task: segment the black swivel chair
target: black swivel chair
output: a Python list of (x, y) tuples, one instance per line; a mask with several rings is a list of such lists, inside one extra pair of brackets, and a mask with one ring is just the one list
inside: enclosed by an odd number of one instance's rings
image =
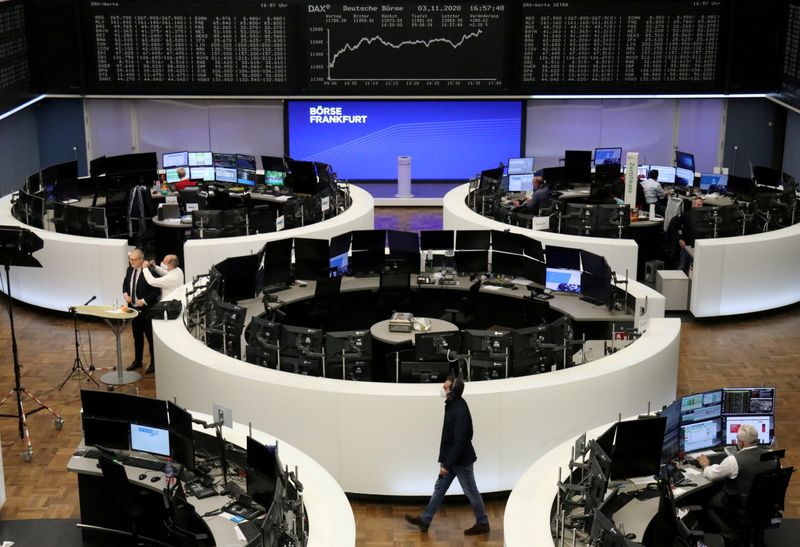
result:
[(140, 537), (137, 524), (143, 520), (150, 512), (147, 502), (148, 498), (135, 486), (129, 482), (124, 466), (102, 452), (98, 462), (103, 475), (104, 485), (109, 496), (113, 503), (114, 511), (119, 511), (128, 520), (129, 530), (117, 530), (107, 529), (107, 531), (124, 535), (130, 535), (132, 545), (163, 545), (168, 547), (168, 544), (149, 538)]
[(481, 286), (481, 281), (477, 280), (471, 285), (466, 296), (461, 299), (461, 306), (458, 308), (447, 308), (441, 319), (452, 323), (462, 329), (471, 326), (475, 318), (475, 314), (477, 307), (478, 298)]
[(744, 510), (738, 514), (745, 526), (739, 533), (739, 537), (745, 541), (744, 545), (755, 545), (760, 546), (764, 545), (764, 532), (766, 528), (774, 527), (773, 522), (774, 517), (782, 517), (785, 494), (794, 469), (793, 467), (786, 467), (762, 473), (755, 476)]

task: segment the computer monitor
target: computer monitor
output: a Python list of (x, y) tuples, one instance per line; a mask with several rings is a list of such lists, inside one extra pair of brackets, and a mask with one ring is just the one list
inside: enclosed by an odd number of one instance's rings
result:
[(282, 465), (277, 455), (277, 446), (269, 447), (249, 436), (246, 443), (247, 457), (246, 486), (247, 495), (264, 508), (269, 509), (275, 500), (277, 491), (279, 491), (283, 473)]
[(281, 156), (266, 156), (262, 155), (261, 158), (262, 163), (262, 167), (264, 171), (274, 171), (286, 173), (287, 169), (286, 164), (284, 158)]
[(353, 251), (376, 251), (385, 252), (386, 242), (386, 230), (357, 230), (352, 232), (352, 244), (351, 246)]
[(512, 158), (508, 160), (507, 173), (510, 175), (532, 175), (534, 172), (534, 158), (530, 157), (525, 157), (523, 158)]
[(689, 209), (689, 220), (692, 232), (696, 239), (704, 239), (719, 236), (722, 230), (722, 217), (720, 216), (718, 207), (712, 207), (704, 206), (702, 207), (693, 207)]
[(344, 358), (345, 360), (370, 358), (372, 354), (372, 342), (371, 335), (369, 330), (354, 330), (352, 331), (337, 331), (325, 333), (326, 359), (330, 361), (340, 361)]
[(269, 170), (264, 172), (265, 180), (265, 184), (275, 187), (282, 187), (285, 185), (286, 173), (282, 171)]
[(539, 240), (535, 239), (525, 236), (523, 247), (523, 251), (525, 255), (539, 261), (544, 262), (545, 258), (544, 250), (542, 244)]
[(314, 163), (309, 161), (303, 161), (289, 160), (288, 165), (290, 176), (290, 184), (292, 189), (295, 193), (310, 194), (316, 194), (318, 187), (318, 180)]
[(456, 270), (461, 273), (484, 273), (489, 270), (488, 255), (489, 255), (488, 251), (456, 251), (454, 256)]
[(160, 427), (168, 427), (167, 404), (162, 400), (149, 397), (142, 397), (134, 395), (90, 390), (81, 390), (81, 399), (84, 416), (118, 420), (133, 421), (138, 423)]
[(215, 167), (215, 181), (233, 184), (237, 183), (237, 171), (235, 168)]
[(511, 356), (513, 335), (511, 331), (481, 330), (467, 329), (463, 331), (462, 346), (463, 351), (470, 351), (472, 355), (484, 356), (489, 355), (504, 355), (508, 352)]
[(745, 424), (753, 426), (758, 434), (758, 444), (763, 445), (768, 445), (772, 444), (774, 437), (774, 416), (770, 415), (764, 415), (760, 416), (754, 415), (732, 415), (723, 417), (724, 435), (724, 443), (729, 445), (737, 443), (737, 435), (740, 427)]
[(648, 178), (651, 165), (642, 164), (644, 165), (639, 165), (637, 168), (637, 177), (640, 179), (644, 179)]
[(609, 274), (610, 269), (606, 260), (603, 256), (581, 249), (580, 251), (581, 269), (585, 272), (596, 275), (604, 276)]
[(507, 192), (527, 192), (533, 190), (534, 175), (532, 174), (508, 175), (508, 183)]
[(594, 163), (596, 167), (602, 165), (613, 165), (615, 164), (619, 166), (621, 164), (622, 148), (620, 147), (613, 147), (609, 148), (594, 148)]
[(722, 415), (757, 415), (774, 414), (775, 406), (775, 387), (733, 387), (731, 388), (723, 388), (722, 393)]
[(688, 170), (679, 167), (675, 169), (675, 185), (679, 186), (690, 187), (694, 185), (694, 171)]
[(697, 422), (721, 416), (722, 406), (722, 390), (714, 390), (706, 392), (688, 395), (681, 398), (680, 412), (681, 414), (681, 424)]
[[(169, 168), (165, 170), (166, 183), (171, 184), (179, 182), (183, 177), (180, 176), (178, 172), (178, 168)], [(189, 174), (184, 167), (184, 175)]]
[(281, 336), (281, 354), (293, 355), (320, 354), (322, 350), (324, 334), (322, 330), (313, 328), (290, 325), (283, 325)]
[(239, 169), (255, 171), (256, 169), (256, 164), (255, 157), (251, 155), (239, 154), (235, 154), (236, 162), (236, 168)]
[(164, 153), (162, 156), (162, 168), (166, 169), (174, 167), (189, 166), (189, 159), (188, 152), (182, 151), (184, 152), (180, 152)]
[(755, 196), (756, 190), (756, 185), (754, 181), (746, 177), (744, 177), (729, 175), (727, 185), (728, 191), (743, 199), (751, 199)]
[(328, 264), (329, 268), (329, 275), (332, 277), (347, 275), (349, 272), (349, 252), (345, 252), (329, 258)]
[(400, 361), (399, 366), (399, 381), (406, 383), (444, 383), (450, 374), (452, 369), (452, 363), (445, 361)]
[(499, 167), (493, 169), (483, 170), (480, 175), (479, 190), (482, 192), (492, 192), (496, 190), (503, 176), (504, 167)]
[(455, 232), (452, 230), (422, 230), (420, 233), (420, 248), (423, 250), (452, 250), (455, 248), (454, 243), (454, 236)]
[(782, 182), (781, 170), (776, 168), (771, 167), (751, 165), (751, 171), (752, 179), (757, 185), (775, 188), (781, 186)]
[(524, 259), (523, 255), (494, 251), (491, 252), (491, 273), (496, 274), (505, 275), (513, 277), (525, 277), (526, 273), (524, 267)]
[(307, 376), (322, 377), (321, 359), (316, 357), (285, 355), (281, 353), (280, 370), (283, 371)]
[(663, 409), (659, 414), (666, 419), (665, 431), (662, 450), (661, 459), (662, 463), (666, 463), (674, 459), (677, 455), (680, 449), (679, 437), (680, 421), (680, 408), (681, 400), (679, 399)]
[(699, 185), (699, 191), (709, 193), (718, 192), (720, 193), (727, 192), (728, 188), (728, 175), (708, 173), (701, 173)]
[(169, 430), (174, 433), (189, 438), (193, 437), (192, 416), (188, 411), (171, 401), (167, 401), (167, 407), (169, 422)]
[(569, 181), (575, 183), (589, 183), (591, 179), (592, 150), (565, 150), (564, 163), (565, 178)]
[(219, 210), (196, 210), (192, 212), (192, 227), (197, 229), (201, 228), (222, 229), (224, 226), (223, 215), (223, 211)]
[(512, 330), (512, 376), (521, 376), (550, 372), (552, 365), (552, 352), (548, 349), (543, 348), (541, 344), (548, 344), (547, 337), (548, 325), (542, 325)]
[(508, 231), (491, 230), (491, 247), (493, 251), (499, 251), (517, 254), (522, 254), (527, 237), (521, 234)]
[(248, 345), (258, 346), (270, 349), (276, 348), (281, 339), (282, 325), (262, 317), (253, 317), (247, 329), (247, 341)]
[(546, 288), (556, 292), (560, 292), (577, 294), (581, 294), (581, 274), (580, 270), (553, 268), (548, 267), (546, 270), (546, 280), (545, 284)]
[(301, 238), (294, 238), (294, 277), (298, 279), (307, 280), (316, 280), (329, 277), (330, 268), (329, 259), (329, 245), (327, 240), (323, 239)]
[(456, 233), (456, 250), (488, 250), (490, 245), (490, 231), (486, 230), (458, 230)]
[[(664, 184), (675, 184), (676, 180), (676, 172), (675, 168), (671, 166), (659, 165), (650, 165), (650, 171), (657, 170), (658, 174), (657, 182)], [(649, 172), (648, 175), (649, 178)]]
[(613, 288), (610, 275), (594, 275), (584, 271), (581, 275), (580, 288), (582, 299), (596, 305), (600, 305), (605, 307), (611, 311), (613, 302)]
[(236, 154), (222, 153), (212, 153), (212, 162), (214, 167), (218, 167), (232, 169), (236, 169), (237, 165), (236, 158)]
[(212, 152), (208, 151), (197, 151), (191, 152), (191, 150), (188, 154), (188, 166), (193, 167), (214, 166)]
[(722, 430), (722, 418), (714, 418), (708, 420), (697, 422), (681, 424), (680, 429), (680, 451), (686, 453), (690, 453), (717, 447), (723, 445)]
[(563, 247), (552, 245), (547, 245), (545, 250), (546, 252), (546, 263), (548, 268), (556, 268), (574, 270), (580, 270), (580, 250), (578, 249)]
[(615, 480), (655, 475), (661, 466), (661, 458), (666, 422), (666, 417), (647, 417), (637, 420), (620, 421), (617, 425), (616, 435), (611, 457), (610, 479)]
[(291, 264), (293, 240), (289, 238), (279, 240), (269, 241), (265, 244), (264, 251), (264, 267), (260, 287), (274, 285), (286, 285), (290, 283), (291, 279)]
[(544, 287), (546, 284), (546, 268), (545, 263), (525, 256), (523, 256), (523, 277), (528, 280), (540, 286)]
[(150, 453), (163, 456), (170, 456), (170, 439), (169, 430), (135, 423), (130, 423), (130, 444), (131, 450)]
[(129, 421), (125, 420), (113, 420), (93, 417), (82, 415), (82, 426), (85, 446), (101, 446), (112, 449), (128, 450), (130, 446), (130, 440)]
[(449, 356), (459, 353), (461, 345), (461, 333), (457, 331), (415, 333), (415, 353), (417, 361), (434, 360), (449, 360)]
[(695, 170), (695, 159), (693, 154), (676, 150), (675, 153), (675, 163), (676, 167), (691, 171), (693, 174)]
[(399, 264), (404, 271), (415, 272), (419, 272), (420, 253), (419, 240), (419, 234), (415, 232), (409, 232), (397, 230), (387, 230), (387, 243), (389, 250), (389, 260), (392, 260)]
[(250, 186), (255, 186), (256, 182), (256, 174), (255, 170), (240, 169), (236, 170), (237, 174), (237, 178), (236, 182), (243, 185)]
[(373, 276), (377, 276), (384, 268), (385, 260), (386, 256), (384, 251), (365, 251), (353, 251), (349, 258), (349, 272), (354, 275)]
[(213, 182), (216, 180), (215, 175), (215, 167), (189, 167), (189, 178), (193, 180), (201, 180), (207, 182)]

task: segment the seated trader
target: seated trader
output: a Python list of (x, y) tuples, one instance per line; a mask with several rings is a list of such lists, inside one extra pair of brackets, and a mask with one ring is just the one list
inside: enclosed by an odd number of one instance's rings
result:
[(189, 179), (186, 175), (186, 171), (184, 167), (180, 167), (176, 169), (176, 173), (179, 177), (179, 181), (175, 185), (175, 189), (179, 191), (184, 189), (188, 187), (193, 187), (197, 186), (196, 182)]
[[(694, 235), (691, 227), (690, 216), (690, 212), (686, 211), (680, 215), (680, 238), (678, 242), (680, 248), (679, 261), (679, 269), (688, 275), (690, 269), (693, 263), (693, 257)], [(703, 199), (699, 197), (695, 197), (692, 201), (692, 208), (701, 208), (704, 204)]]
[(722, 534), (728, 534), (740, 527), (737, 523), (741, 522), (747, 499), (756, 474), (777, 469), (779, 463), (775, 460), (761, 461), (761, 455), (768, 450), (758, 446), (758, 433), (754, 426), (748, 424), (740, 425), (737, 435), (737, 446), (740, 450), (734, 455), (728, 456), (719, 464), (710, 465), (708, 458), (701, 454), (697, 459), (703, 470), (703, 476), (710, 481), (724, 481), (721, 490), (710, 499), (706, 508), (706, 515)]
[(156, 265), (154, 261), (145, 261), (143, 264), (143, 274), (148, 284), (152, 287), (160, 288), (161, 292), (160, 300), (165, 300), (166, 296), (178, 287), (184, 283), (184, 275), (179, 265), (179, 260), (177, 256), (173, 254), (164, 257), (160, 266)]
[(549, 208), (552, 204), (552, 197), (549, 188), (544, 186), (544, 180), (542, 176), (535, 176), (533, 180), (533, 186), (534, 190), (532, 196), (520, 204), (519, 200), (513, 200), (512, 204), (515, 208), (515, 212), (529, 213), (537, 211), (542, 208)]
[(663, 216), (666, 206), (666, 200), (667, 194), (659, 182), (657, 181), (659, 174), (658, 170), (654, 169), (649, 171), (648, 178), (640, 183), (644, 193), (645, 200), (647, 205), (656, 205), (656, 213)]

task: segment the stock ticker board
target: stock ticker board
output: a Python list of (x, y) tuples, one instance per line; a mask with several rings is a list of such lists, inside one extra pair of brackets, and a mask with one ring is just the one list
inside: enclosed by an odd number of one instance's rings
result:
[(308, 43), (306, 58), (308, 91), (345, 91), (354, 89), (391, 90), (406, 90), (410, 92), (465, 92), (503, 89), (505, 81), (506, 6), (502, 3), (365, 3), (309, 5), (306, 20)]

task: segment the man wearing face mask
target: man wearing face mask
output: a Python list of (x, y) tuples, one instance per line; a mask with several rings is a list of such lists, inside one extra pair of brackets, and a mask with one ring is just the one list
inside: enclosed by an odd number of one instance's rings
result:
[(145, 261), (143, 264), (143, 273), (146, 280), (151, 287), (160, 288), (161, 292), (160, 300), (165, 300), (166, 296), (178, 287), (184, 283), (184, 275), (179, 265), (179, 261), (177, 255), (165, 255), (160, 266), (158, 266), (152, 261)]
[(459, 482), (475, 513), (476, 524), (464, 531), (464, 535), (476, 535), (488, 533), (490, 528), (483, 501), (475, 482), (473, 465), (477, 458), (472, 444), (473, 430), (471, 415), (467, 403), (462, 397), (464, 386), (463, 380), (460, 375), (456, 378), (449, 376), (441, 388), (441, 395), (446, 399), (444, 419), (441, 437), (439, 458), (440, 468), (431, 498), (424, 512), (420, 516), (405, 515), (405, 520), (416, 526), (423, 532), (427, 531), (434, 516), (438, 510), (454, 478), (458, 478)]

